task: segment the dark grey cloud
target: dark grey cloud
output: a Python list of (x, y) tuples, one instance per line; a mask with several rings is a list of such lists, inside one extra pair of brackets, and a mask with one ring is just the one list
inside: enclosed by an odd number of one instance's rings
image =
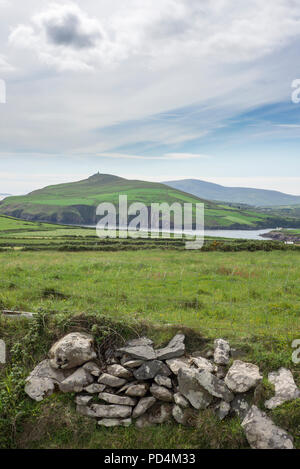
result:
[(80, 18), (73, 13), (69, 13), (61, 18), (52, 18), (44, 22), (44, 25), (47, 37), (49, 41), (56, 45), (70, 46), (77, 49), (90, 48), (94, 47), (97, 40), (101, 38), (100, 32), (94, 32), (96, 31), (88, 32), (82, 31)]

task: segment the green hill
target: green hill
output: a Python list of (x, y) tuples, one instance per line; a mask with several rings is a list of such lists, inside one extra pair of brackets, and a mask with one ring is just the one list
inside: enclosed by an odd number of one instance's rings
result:
[(196, 179), (188, 179), (184, 180), (170, 181), (164, 183), (173, 188), (184, 191), (199, 197), (203, 197), (210, 200), (219, 201), (224, 201), (228, 203), (246, 204), (259, 207), (277, 207), (281, 205), (289, 205), (300, 204), (300, 196), (289, 195), (278, 191), (238, 187), (224, 187), (224, 186)]
[(185, 203), (205, 203), (205, 228), (227, 228), (231, 229), (238, 228), (250, 229), (281, 226), (295, 227), (300, 225), (300, 220), (291, 219), (275, 216), (271, 213), (260, 213), (248, 208), (239, 208), (210, 202), (162, 184), (135, 180), (129, 180), (115, 176), (102, 174), (96, 174), (82, 181), (49, 186), (32, 192), (25, 196), (17, 196), (9, 197), (0, 202), (0, 214), (6, 215), (25, 220), (65, 224), (92, 225), (96, 223), (96, 207), (103, 202), (110, 202), (118, 206), (119, 195), (127, 195), (129, 204), (136, 202), (142, 202), (148, 206), (152, 203), (160, 203), (165, 202), (170, 204), (174, 202)]

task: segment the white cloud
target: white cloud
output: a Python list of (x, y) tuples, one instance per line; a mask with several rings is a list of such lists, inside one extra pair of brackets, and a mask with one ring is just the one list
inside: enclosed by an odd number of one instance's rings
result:
[(156, 156), (138, 155), (134, 154), (112, 153), (100, 153), (96, 156), (107, 158), (127, 159), (150, 160), (183, 160), (192, 159), (211, 158), (209, 155), (189, 153), (167, 153), (160, 156)]

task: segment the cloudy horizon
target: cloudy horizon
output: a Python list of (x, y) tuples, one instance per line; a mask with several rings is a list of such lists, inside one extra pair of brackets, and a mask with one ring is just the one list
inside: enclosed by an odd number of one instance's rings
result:
[(299, 151), (300, 147), (300, 103), (296, 104), (291, 99), (293, 81), (300, 77), (298, 62), (300, 35), (300, 2), (293, 0), (275, 0), (264, 5), (258, 0), (243, 1), (239, 0), (162, 0), (158, 3), (148, 0), (59, 1), (32, 0), (22, 3), (12, 0), (0, 0), (0, 79), (6, 80), (7, 102), (0, 105), (0, 173), (1, 179), (0, 193), (23, 194), (46, 185), (83, 179), (98, 171), (132, 179), (159, 181), (182, 179), (200, 179), (228, 186), (265, 188), (300, 195)]

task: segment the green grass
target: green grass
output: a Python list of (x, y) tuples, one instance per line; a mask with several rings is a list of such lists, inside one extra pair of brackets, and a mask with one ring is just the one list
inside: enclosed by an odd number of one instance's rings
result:
[(94, 175), (86, 180), (47, 187), (33, 192), (25, 196), (19, 196), (9, 197), (0, 202), (0, 213), (28, 220), (35, 220), (59, 223), (78, 224), (95, 224), (96, 208), (101, 202), (109, 202), (118, 207), (119, 195), (127, 195), (129, 205), (135, 202), (142, 202), (148, 207), (153, 203), (160, 203), (164, 202), (170, 204), (177, 202), (181, 204), (188, 203), (194, 204), (203, 202), (205, 206), (205, 228), (240, 228), (251, 229), (278, 226), (300, 226), (300, 218), (289, 218), (259, 211), (232, 207), (225, 204), (217, 204), (169, 187), (163, 184), (140, 181), (132, 181), (109, 175)]
[[(270, 393), (266, 378), (268, 372), (284, 366), (292, 370), (296, 381), (300, 386), (300, 369), (291, 361), (293, 340), (300, 337), (300, 252), (295, 250), (262, 252), (214, 252), (175, 250), (159, 249), (154, 246), (151, 250), (104, 252), (91, 251), (81, 252), (47, 251), (29, 252), (11, 250), (0, 252), (1, 275), (0, 290), (0, 309), (7, 309), (40, 312), (34, 321), (12, 320), (0, 317), (0, 336), (7, 342), (9, 364), (0, 370), (0, 447), (21, 448), (104, 448), (120, 449), (151, 448), (183, 449), (204, 448), (247, 448), (248, 444), (237, 419), (227, 419), (220, 423), (211, 411), (200, 412), (196, 428), (191, 429), (176, 425), (164, 425), (138, 430), (134, 427), (110, 429), (97, 428), (94, 421), (76, 415), (73, 396), (56, 393), (41, 403), (32, 402), (24, 393), (24, 379), (37, 363), (45, 358), (51, 344), (61, 336), (73, 330), (84, 330), (92, 332), (99, 344), (105, 344), (106, 338), (105, 331), (115, 331), (114, 340), (144, 334), (152, 338), (157, 346), (163, 346), (179, 329), (185, 333), (188, 352), (201, 349), (204, 353), (217, 337), (226, 337), (242, 359), (259, 365), (265, 377), (257, 404), (261, 406)], [(274, 420), (294, 436), (296, 447), (300, 449), (300, 409), (298, 400), (268, 413)], [(9, 236), (24, 237), (31, 243), (42, 235), (48, 244), (52, 244), (69, 235), (69, 228), (53, 226), (34, 231), (10, 232)], [(73, 239), (91, 230), (75, 229)], [(2, 232), (3, 240), (7, 241), (8, 233)], [(7, 230), (13, 229), (10, 220), (6, 226)], [(19, 228), (28, 230), (26, 223)]]

